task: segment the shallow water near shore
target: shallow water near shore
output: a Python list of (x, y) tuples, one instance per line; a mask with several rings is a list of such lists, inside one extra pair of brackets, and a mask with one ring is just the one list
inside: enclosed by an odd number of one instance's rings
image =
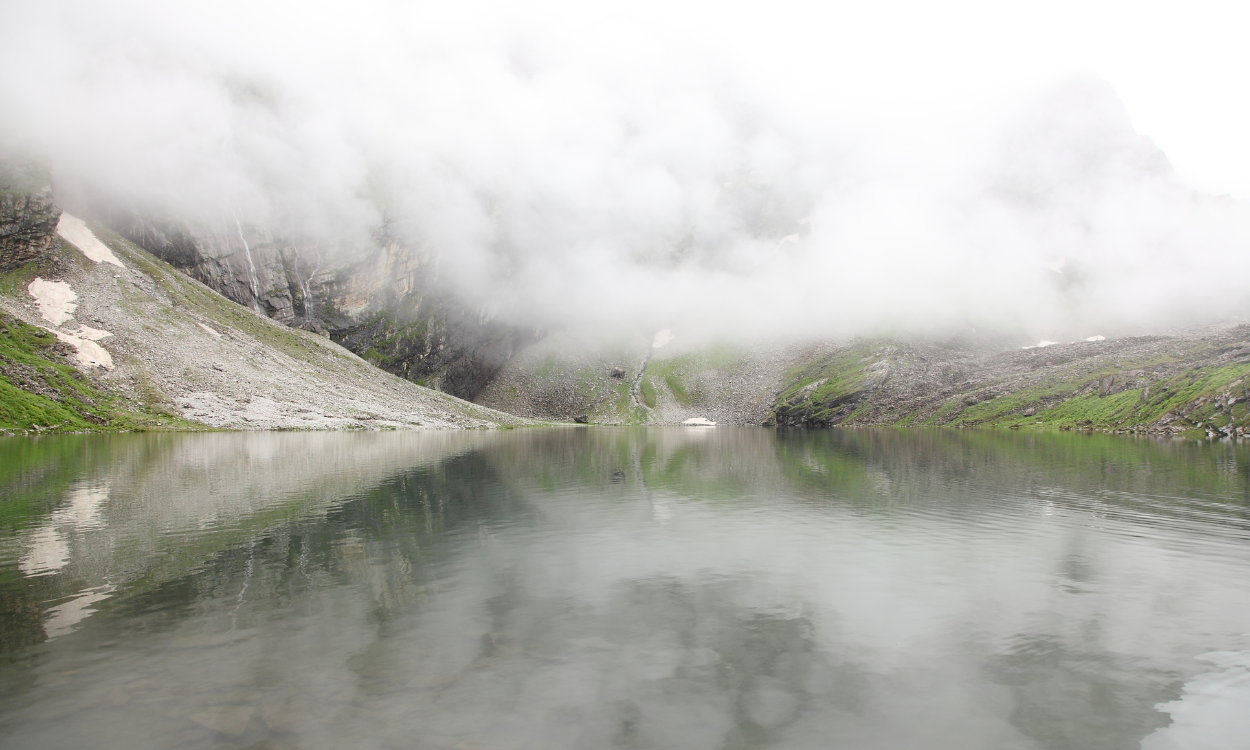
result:
[(0, 440), (0, 747), (45, 748), (677, 748), (1241, 748), (1250, 730), (1250, 448), (1229, 443), (1160, 442), (1111, 436), (978, 431), (561, 428), (486, 432), (183, 434), (48, 437)]

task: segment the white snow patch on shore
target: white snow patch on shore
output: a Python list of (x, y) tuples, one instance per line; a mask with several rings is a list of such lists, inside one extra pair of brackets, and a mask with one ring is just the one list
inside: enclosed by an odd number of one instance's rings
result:
[(112, 250), (99, 240), (86, 225), (84, 221), (63, 211), (58, 224), (57, 231), (62, 238), (75, 246), (88, 258), (96, 263), (105, 262), (111, 263), (121, 268), (125, 268), (124, 264), (113, 254)]
[(28, 292), (37, 302), (42, 318), (57, 327), (71, 318), (77, 307), (77, 295), (66, 282), (48, 281), (37, 276), (27, 287)]
[(112, 332), (93, 328), (80, 324), (79, 330), (73, 332), (72, 336), (91, 341), (99, 341), (107, 337), (113, 336)]
[[(111, 370), (114, 366), (110, 353), (94, 340), (58, 331), (53, 331), (59, 340), (76, 348), (78, 364), (83, 367), (101, 367)], [(83, 329), (108, 336), (113, 334), (107, 332), (90, 329), (84, 326)]]
[(676, 338), (669, 329), (665, 329), (656, 333), (653, 340), (652, 348), (660, 348), (666, 345)]

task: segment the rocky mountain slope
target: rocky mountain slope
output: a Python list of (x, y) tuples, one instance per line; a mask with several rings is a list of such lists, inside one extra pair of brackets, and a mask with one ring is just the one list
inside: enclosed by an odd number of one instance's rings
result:
[(123, 237), (233, 301), (288, 326), (322, 333), (380, 368), (411, 381), (467, 399), (474, 398), (529, 335), (466, 306), (439, 290), (437, 262), (425, 248), (397, 238), (392, 227), (382, 226), (367, 245), (348, 248), (329, 246), (295, 233), (242, 223), (227, 215), (211, 223), (152, 218), (132, 211), (102, 210), (100, 219)]
[(1028, 348), (974, 337), (945, 340), (877, 338), (852, 341), (743, 347), (729, 345), (649, 348), (645, 342), (606, 348), (555, 337), (529, 347), (508, 363), (479, 399), (485, 405), (526, 416), (617, 424), (675, 424), (692, 417), (706, 417), (724, 424), (759, 424), (798, 427), (862, 426), (867, 425), (1041, 427), (1220, 436), (1250, 435), (1247, 378), (1250, 373), (1250, 325), (1231, 325), (1161, 335), (1071, 342)]
[[(314, 286), (289, 283), (300, 271), (284, 270), (290, 304), (252, 297), (250, 306), (297, 327), (326, 329), (374, 363), (415, 381), (460, 391), (485, 407), (528, 418), (612, 424), (673, 424), (698, 416), (726, 424), (775, 424), (785, 426), (883, 425), (1038, 426), (1221, 435), (1246, 433), (1244, 377), (1250, 369), (1250, 329), (1230, 326), (1114, 340), (1082, 341), (1024, 349), (1017, 343), (968, 337), (941, 341), (878, 338), (847, 342), (814, 341), (763, 345), (655, 345), (650, 336), (605, 343), (558, 332), (537, 338), (500, 322), (477, 320), (432, 290), (427, 258), (396, 242), (381, 242), (369, 257)], [(235, 251), (189, 269), (245, 301), (254, 284), (238, 271), (242, 257)], [(262, 286), (275, 280), (279, 247), (260, 243), (255, 256), (265, 257)], [(316, 320), (294, 313), (286, 320), (281, 311), (321, 310)]]
[(8, 201), (0, 237), (22, 237), (22, 251), (6, 253), (0, 285), (0, 429), (7, 431), (203, 427), (254, 429), (345, 429), (429, 427), (482, 427), (517, 424), (523, 421), (385, 373), (317, 333), (289, 327), (228, 300), (102, 226), (56, 212), (53, 222), (43, 192), (9, 179), (8, 190), (29, 196), (24, 206)]
[(823, 426), (888, 424), (1020, 427), (1045, 426), (1067, 429), (1103, 429), (1138, 432), (1243, 436), (1250, 433), (1250, 415), (1247, 411), (1247, 376), (1250, 372), (1250, 325), (1221, 326), (1166, 335), (1083, 341), (1030, 348), (1001, 348), (967, 340), (940, 342), (875, 340), (818, 349), (787, 373), (785, 388), (777, 395), (771, 421), (781, 425)]
[(665, 332), (604, 342), (563, 332), (538, 334), (468, 309), (440, 290), (434, 256), (379, 230), (370, 246), (340, 253), (234, 221), (195, 225), (102, 211), (100, 221), (85, 222), (59, 212), (43, 172), (7, 162), (0, 174), (0, 389), (4, 396), (0, 424), (3, 429), (131, 429), (148, 427), (323, 428), (491, 425), (535, 419), (611, 424), (675, 424), (697, 416), (728, 424), (816, 427), (870, 425), (1046, 427), (1239, 437), (1250, 431), (1246, 384), (1250, 368), (1250, 326), (1223, 326), (1151, 336), (1021, 347), (1019, 342), (972, 337), (943, 340), (895, 338), (777, 343), (692, 345)]

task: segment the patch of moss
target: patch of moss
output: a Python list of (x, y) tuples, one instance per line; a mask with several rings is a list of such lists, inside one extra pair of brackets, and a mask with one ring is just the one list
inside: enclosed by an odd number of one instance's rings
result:
[(12, 297), (18, 297), (25, 292), (26, 288), (38, 273), (38, 262), (32, 261), (0, 275), (0, 294)]
[(1108, 376), (1116, 376), (1129, 369), (1138, 369), (1134, 366), (1085, 374), (1084, 378), (1064, 380), (1058, 377), (1050, 383), (1003, 396), (969, 407), (957, 415), (960, 421), (970, 424), (994, 424), (1007, 427), (1034, 426), (1066, 428), (1081, 427), (1128, 429), (1154, 424), (1169, 413), (1182, 424), (1193, 425), (1202, 422), (1205, 427), (1246, 426), (1248, 413), (1244, 403), (1222, 410), (1215, 407), (1218, 396), (1250, 373), (1250, 364), (1236, 364), (1210, 370), (1191, 369), (1145, 388), (1130, 389), (1107, 395), (1099, 394), (1099, 381)]

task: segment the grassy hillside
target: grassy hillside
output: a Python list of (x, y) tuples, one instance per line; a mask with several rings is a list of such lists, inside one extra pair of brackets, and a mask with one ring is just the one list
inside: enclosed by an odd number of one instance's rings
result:
[(1250, 369), (1250, 326), (1186, 336), (1125, 339), (1114, 342), (1084, 342), (1035, 350), (986, 353), (893, 341), (859, 342), (793, 368), (785, 375), (786, 385), (777, 398), (771, 421), (779, 424), (817, 426), (882, 424), (1019, 427), (1237, 435), (1250, 432), (1246, 382)]
[(7, 433), (30, 432), (122, 431), (160, 429), (207, 429), (202, 425), (167, 412), (139, 407), (116, 395), (72, 365), (69, 359), (70, 350), (50, 333), (0, 312), (0, 431)]

